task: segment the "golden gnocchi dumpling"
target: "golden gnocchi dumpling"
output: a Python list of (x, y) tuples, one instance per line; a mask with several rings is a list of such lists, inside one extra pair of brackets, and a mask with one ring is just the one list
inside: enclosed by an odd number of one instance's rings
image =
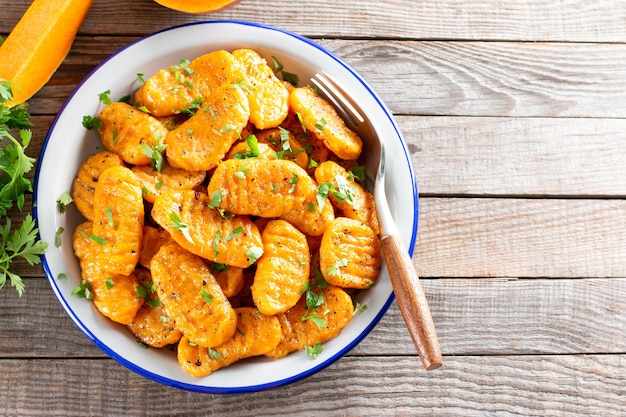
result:
[(310, 255), (306, 236), (289, 223), (283, 220), (272, 220), (266, 226), (262, 234), (264, 253), (257, 263), (257, 267), (251, 291), (254, 302), (260, 312), (267, 315), (273, 315), (284, 312), (295, 305), (301, 296), (309, 277), (310, 267)]
[(315, 171), (315, 178), (319, 184), (329, 184), (333, 187), (328, 194), (329, 199), (338, 210), (346, 217), (361, 221), (369, 226), (376, 234), (380, 233), (379, 225), (374, 196), (357, 183), (348, 171), (334, 161), (327, 161), (318, 165)]
[[(316, 164), (329, 160), (331, 153), (323, 141), (309, 131), (303, 123), (300, 116), (290, 110), (287, 117), (280, 126), (285, 129), (298, 139), (302, 146), (306, 148), (309, 160), (313, 160)], [(314, 166), (307, 169), (312, 172), (313, 172), (315, 164), (309, 163), (309, 166), (312, 165)]]
[(202, 100), (202, 93), (190, 83), (189, 76), (194, 72), (189, 67), (187, 61), (183, 60), (178, 64), (165, 69), (160, 70), (155, 74), (146, 79), (140, 88), (134, 93), (134, 101), (137, 106), (144, 107), (155, 117), (165, 117), (179, 114), (193, 105), (194, 101)]
[(199, 92), (202, 96), (206, 98), (210, 96), (219, 88), (225, 86), (235, 86), (239, 87), (245, 76), (243, 67), (240, 61), (231, 53), (225, 50), (216, 50), (203, 55), (192, 60), (189, 65), (191, 72), (189, 76), (189, 85)]
[(148, 225), (144, 225), (143, 232), (143, 241), (139, 259), (139, 264), (144, 267), (149, 269), (152, 258), (163, 245), (174, 242), (171, 236), (167, 231), (153, 227)]
[(156, 119), (149, 114), (123, 102), (114, 102), (104, 108), (97, 118), (102, 122), (99, 131), (100, 137), (105, 148), (120, 155), (124, 161), (130, 164), (146, 165), (151, 163), (151, 158), (144, 150), (144, 145), (150, 148), (155, 148), (165, 140), (168, 130)]
[(315, 309), (309, 309), (303, 296), (296, 305), (284, 313), (276, 316), (281, 324), (282, 338), (279, 344), (272, 350), (265, 355), (276, 358), (283, 357), (292, 352), (303, 349), (308, 346), (313, 346), (319, 343), (323, 343), (337, 336), (347, 325), (351, 320), (354, 310), (353, 302), (349, 294), (339, 287), (329, 286), (321, 290), (324, 302)]
[(292, 210), (281, 215), (280, 218), (289, 222), (305, 234), (311, 236), (318, 236), (324, 233), (329, 224), (335, 219), (334, 209), (327, 196), (320, 195), (317, 187), (312, 187), (306, 195), (302, 203), (294, 206)]
[(93, 234), (99, 245), (96, 255), (96, 259), (102, 270), (123, 275), (128, 275), (133, 272), (138, 262), (143, 241), (144, 208), (141, 185), (130, 169), (118, 165), (105, 170), (100, 176), (95, 190), (94, 207)]
[(136, 275), (132, 273), (127, 276), (107, 272), (101, 269), (95, 259), (95, 255), (99, 249), (99, 244), (93, 241), (92, 223), (88, 221), (81, 224), (75, 229), (72, 240), (74, 252), (78, 258), (81, 271), (81, 277), (86, 283), (86, 290), (92, 294), (92, 300), (99, 313), (115, 322), (125, 325), (130, 324), (144, 303), (144, 299), (137, 294), (136, 288), (140, 283)]
[(233, 216), (223, 215), (218, 209), (216, 199), (205, 194), (194, 191), (165, 192), (156, 199), (152, 209), (152, 218), (169, 233), (177, 243), (191, 252), (203, 258), (215, 262), (245, 268), (251, 265), (261, 256), (263, 249), (261, 235), (256, 226), (248, 216)]
[(130, 168), (141, 183), (143, 191), (144, 199), (152, 204), (157, 196), (166, 191), (171, 190), (191, 190), (203, 183), (206, 176), (206, 171), (189, 171), (172, 167), (165, 163), (160, 172), (149, 165), (136, 165)]
[(243, 288), (244, 282), (244, 273), (242, 268), (226, 265), (227, 264), (210, 263), (210, 267), (211, 271), (223, 292), (226, 297), (229, 298), (236, 296)]
[(124, 162), (118, 154), (107, 151), (103, 151), (89, 157), (82, 163), (72, 184), (71, 196), (79, 212), (88, 220), (93, 220), (93, 203), (96, 185), (100, 174), (106, 169), (113, 166), (123, 166)]
[(239, 139), (242, 131), (247, 124), (250, 112), (247, 98), (242, 89), (230, 86), (226, 86), (218, 89), (211, 94), (193, 116), (168, 133), (165, 141), (167, 146), (166, 150), (167, 160), (172, 167), (184, 169), (190, 171), (207, 171), (213, 169), (224, 157), (233, 144)]
[(363, 289), (371, 287), (377, 278), (381, 265), (381, 257), (380, 242), (377, 234), (368, 226), (360, 221), (343, 217), (337, 217), (329, 226), (323, 234), (320, 246), (320, 268), (325, 280), (330, 284), (345, 288)]
[(176, 327), (176, 323), (168, 317), (163, 306), (149, 306), (145, 303), (137, 313), (132, 321), (127, 326), (129, 330), (137, 340), (148, 346), (156, 348), (161, 348), (178, 342), (182, 336), (182, 332)]
[(350, 160), (354, 160), (358, 158), (362, 150), (362, 140), (356, 133), (347, 128), (343, 120), (332, 105), (319, 96), (310, 87), (300, 87), (293, 90), (289, 96), (289, 101), (290, 109), (295, 113), (301, 115), (302, 123), (306, 126), (307, 131), (322, 139), (325, 145), (336, 155), (341, 159)]
[(178, 345), (177, 356), (178, 362), (185, 371), (196, 377), (207, 376), (216, 370), (227, 366), (245, 358), (262, 355), (274, 349), (280, 341), (282, 336), (280, 323), (276, 317), (264, 315), (252, 307), (244, 307), (235, 309), (237, 316), (237, 331), (232, 338), (219, 347), (211, 348), (202, 347), (195, 343), (191, 343), (190, 339), (183, 337)]
[(161, 301), (169, 317), (175, 321), (178, 329), (189, 339), (200, 346), (209, 347), (221, 346), (235, 334), (237, 326), (237, 315), (207, 266), (202, 259), (175, 243), (167, 245), (163, 246), (153, 258), (150, 269), (153, 281), (156, 286), (158, 297)]
[(135, 337), (139, 341), (150, 347), (161, 348), (179, 341), (182, 335), (176, 326), (175, 321), (170, 318), (165, 310), (156, 293), (156, 287), (148, 270), (140, 269), (135, 272), (141, 286), (137, 286), (136, 291), (144, 296), (146, 301), (127, 327)]
[(291, 161), (281, 160), (269, 160), (253, 158), (244, 160), (234, 159), (223, 161), (215, 170), (210, 180), (208, 187), (209, 196), (215, 193), (221, 194), (220, 208), (231, 213), (253, 215), (263, 217), (277, 217), (292, 210), (295, 206), (301, 204), (311, 192), (315, 193), (316, 185), (307, 172)]
[(276, 127), (284, 120), (288, 112), (288, 103), (289, 91), (282, 82), (275, 76), (274, 72), (268, 65), (266, 60), (253, 50), (244, 48), (235, 50), (231, 53), (242, 63), (244, 70), (245, 77), (243, 81), (245, 84), (243, 87), (248, 97), (250, 105), (250, 121), (259, 129), (264, 129)]

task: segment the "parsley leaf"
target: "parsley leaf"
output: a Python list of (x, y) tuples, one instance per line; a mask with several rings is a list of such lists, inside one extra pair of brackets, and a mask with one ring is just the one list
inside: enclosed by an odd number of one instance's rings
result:
[(255, 263), (262, 255), (263, 253), (263, 248), (262, 248), (254, 246), (249, 248), (248, 248), (245, 252), (248, 259), (251, 264)]
[(90, 283), (84, 280), (81, 280), (80, 284), (75, 287), (71, 293), (73, 295), (90, 300), (93, 299), (94, 295), (92, 291), (92, 288)]
[(200, 292), (200, 296), (204, 302), (205, 301), (208, 304), (212, 304), (214, 300), (212, 296), (208, 292), (205, 288), (202, 288)]
[[(26, 149), (30, 143), (33, 134), (27, 129), (31, 126), (27, 102), (10, 108), (4, 104), (13, 98), (12, 84), (5, 80), (0, 79), (0, 140), (6, 139), (8, 143), (0, 149), (0, 217), (4, 217), (14, 205), (21, 211), (25, 202), (25, 193), (32, 191), (32, 185), (26, 175), (33, 167), (36, 160), (26, 155)], [(48, 244), (37, 239), (38, 230), (35, 226), (35, 221), (29, 213), (20, 225), (14, 229), (9, 217), (5, 217), (5, 224), (0, 226), (0, 289), (9, 281), (21, 297), (26, 286), (20, 276), (9, 270), (14, 259), (21, 258), (33, 266), (41, 262), (40, 256), (44, 253)], [(10, 129), (19, 129), (19, 141), (10, 133)]]
[(58, 197), (56, 201), (58, 209), (60, 213), (64, 213), (68, 205), (69, 206), (73, 201), (73, 199), (68, 191), (64, 192)]
[(316, 359), (323, 351), (323, 345), (319, 342), (312, 346), (305, 346), (304, 351), (305, 349), (305, 353), (313, 359)]
[(48, 245), (47, 243), (37, 240), (37, 236), (38, 230), (35, 226), (35, 222), (31, 215), (27, 214), (21, 226), (13, 230), (11, 220), (7, 216), (5, 225), (0, 225), (0, 241), (2, 244), (0, 248), (0, 289), (4, 286), (8, 278), (11, 284), (17, 291), (20, 296), (23, 294), (24, 286), (22, 279), (18, 274), (11, 273), (9, 269), (14, 258), (21, 258), (31, 265), (40, 263), (39, 255), (44, 253)]
[(155, 134), (156, 144), (153, 146), (144, 143), (139, 146), (141, 151), (148, 157), (151, 158), (151, 166), (160, 173), (165, 163), (165, 159), (163, 155), (167, 145), (163, 143), (163, 137), (159, 134)]
[(172, 228), (177, 231), (181, 232), (183, 235), (189, 242), (194, 243), (193, 239), (190, 234), (189, 229), (189, 225), (183, 222), (180, 216), (177, 212), (172, 211), (170, 214), (170, 219)]
[(88, 130), (99, 130), (102, 126), (102, 121), (96, 117), (94, 117), (90, 115), (84, 115), (82, 121), (82, 125)]

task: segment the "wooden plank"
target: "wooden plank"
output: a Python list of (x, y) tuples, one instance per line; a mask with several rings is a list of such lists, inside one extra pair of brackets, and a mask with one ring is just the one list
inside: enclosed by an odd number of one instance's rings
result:
[(626, 153), (626, 120), (620, 119), (542, 118), (418, 117), (400, 116), (398, 121), (412, 156), (420, 193), (429, 195), (548, 196), (624, 197), (626, 193), (626, 165), (623, 160)]
[(626, 92), (622, 87), (626, 81), (626, 67), (622, 64), (626, 58), (626, 45), (618, 44), (524, 43), (514, 42), (409, 42), (405, 41), (361, 42), (334, 40), (324, 42), (325, 46), (352, 65), (378, 92), (394, 113), (425, 115), (544, 117), (624, 117), (626, 113)]
[[(551, 280), (453, 279), (422, 279), (444, 355), (561, 354), (618, 353), (626, 352), (626, 305), (622, 299), (626, 289), (626, 278), (607, 279)], [(21, 299), (8, 288), (0, 292), (0, 335), (5, 335), (0, 346), (0, 357), (19, 358), (55, 357), (96, 358), (106, 356), (88, 340), (68, 318), (44, 279), (28, 279), (26, 294)], [(372, 332), (347, 355), (361, 356), (415, 355), (415, 350), (395, 302)]]
[[(326, 37), (399, 38), (422, 39), (521, 40), (529, 41), (618, 42), (626, 41), (626, 29), (623, 24), (626, 17), (625, 3), (608, 0), (593, 1), (573, 0), (566, 3), (511, 0), (503, 8), (501, 2), (489, 0), (467, 2), (426, 0), (417, 2), (413, 0), (396, 0), (392, 5), (374, 0), (362, 0), (356, 9), (352, 0), (337, 0), (332, 2), (313, 0), (300, 4), (294, 9), (277, 0), (244, 0), (234, 8), (212, 15), (190, 15), (168, 10), (151, 1), (118, 0), (114, 2), (95, 2), (81, 29), (82, 34), (144, 34), (163, 29), (165, 23), (175, 25), (210, 19), (231, 19), (254, 21), (277, 26), (309, 36)], [(8, 33), (27, 7), (28, 1), (18, 1), (3, 6), (3, 17), (0, 21), (0, 33)], [(137, 19), (136, 16), (150, 16), (150, 19)]]
[[(356, 69), (371, 85), (395, 114), (414, 115), (546, 117), (626, 117), (626, 44), (530, 43), (506, 42), (425, 42), (403, 41), (354, 41), (321, 39), (320, 43)], [(135, 38), (79, 37), (66, 61), (48, 84), (31, 101), (32, 114), (55, 114), (84, 76), (107, 56)]]
[[(602, 118), (592, 119), (567, 118), (432, 117), (398, 116), (397, 121), (407, 143), (415, 171), (420, 193), (425, 195), (504, 196), (548, 196), (623, 197), (626, 193), (626, 164), (622, 163), (626, 151), (626, 120)], [(33, 139), (28, 150), (29, 155), (37, 157), (52, 121), (52, 116), (33, 116)], [(28, 176), (33, 179), (34, 170)]]
[(625, 277), (626, 236), (620, 222), (626, 217), (626, 200), (519, 199), (421, 198), (418, 241), (413, 259), (421, 277), (550, 277), (554, 278)]
[(0, 360), (0, 414), (15, 416), (39, 415), (68, 417), (88, 415), (163, 416), (179, 415), (192, 416), (210, 415), (265, 416), (283, 415), (287, 409), (290, 416), (344, 416), (348, 415), (473, 416), (495, 415), (504, 416), (623, 416), (626, 412), (625, 378), (626, 355), (559, 355), (555, 356), (468, 356), (446, 357), (446, 366), (431, 372), (423, 371), (416, 357), (344, 358), (317, 374), (288, 386), (258, 393), (228, 396), (196, 394), (160, 386), (127, 370), (111, 360), (83, 360), (77, 367), (74, 360)]

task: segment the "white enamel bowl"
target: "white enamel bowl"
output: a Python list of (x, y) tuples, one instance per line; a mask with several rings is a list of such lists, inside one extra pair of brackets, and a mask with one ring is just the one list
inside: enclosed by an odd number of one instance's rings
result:
[[(298, 74), (301, 82), (306, 83), (315, 72), (322, 70), (335, 76), (362, 102), (386, 134), (387, 156), (387, 192), (401, 235), (409, 250), (413, 250), (417, 233), (418, 213), (418, 192), (407, 147), (391, 114), (380, 99), (358, 74), (338, 58), (314, 42), (283, 30), (252, 23), (229, 21), (211, 21), (170, 28), (151, 35), (128, 45), (100, 64), (76, 89), (60, 111), (47, 136), (40, 157), (35, 180), (35, 213), (42, 240), (50, 243), (43, 260), (43, 266), (53, 290), (67, 313), (84, 334), (110, 357), (136, 373), (164, 384), (186, 390), (210, 393), (237, 393), (264, 390), (294, 382), (321, 370), (341, 357), (365, 337), (378, 322), (393, 300), (392, 287), (385, 267), (373, 288), (361, 292), (359, 302), (368, 309), (358, 313), (338, 337), (324, 344), (323, 353), (314, 360), (302, 352), (295, 352), (281, 359), (253, 358), (217, 371), (205, 378), (195, 378), (185, 373), (178, 364), (174, 352), (169, 349), (146, 349), (140, 346), (126, 328), (102, 317), (90, 301), (70, 295), (80, 280), (80, 269), (72, 250), (71, 235), (76, 226), (83, 220), (72, 205), (64, 214), (58, 211), (56, 200), (62, 193), (70, 190), (73, 179), (80, 165), (90, 155), (103, 149), (97, 134), (82, 127), (82, 116), (98, 114), (102, 107), (97, 95), (109, 89), (113, 99), (129, 94), (137, 88), (138, 72), (148, 77), (158, 70), (176, 64), (182, 59), (191, 59), (214, 50), (247, 47), (257, 50), (271, 63), (273, 55), (283, 64), (285, 71)], [(55, 247), (55, 233), (62, 227), (61, 247)], [(59, 274), (67, 274), (67, 279), (58, 279)]]

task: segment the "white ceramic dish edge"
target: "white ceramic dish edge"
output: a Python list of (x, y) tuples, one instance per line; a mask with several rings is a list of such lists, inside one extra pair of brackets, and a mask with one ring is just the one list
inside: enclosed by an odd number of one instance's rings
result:
[[(65, 214), (59, 213), (56, 206), (57, 197), (69, 189), (80, 162), (94, 152), (102, 149), (96, 133), (87, 131), (81, 126), (82, 115), (96, 115), (102, 107), (97, 94), (111, 88), (111, 98), (120, 97), (138, 88), (136, 73), (144, 73), (146, 77), (185, 58), (190, 59), (216, 49), (254, 48), (266, 57), (277, 56), (286, 71), (297, 73), (305, 84), (315, 70), (322, 69), (334, 75), (367, 106), (372, 115), (389, 135), (385, 138), (389, 158), (394, 158), (394, 163), (387, 162), (387, 193), (402, 237), (412, 254), (417, 236), (418, 214), (418, 191), (408, 150), (391, 113), (370, 86), (350, 67), (330, 52), (311, 40), (284, 30), (256, 23), (224, 20), (192, 23), (162, 30), (134, 42), (119, 50), (93, 70), (76, 88), (55, 119), (44, 142), (36, 171), (33, 212), (39, 226), (41, 239), (50, 243), (47, 253), (43, 256), (42, 265), (55, 294), (70, 317), (83, 333), (106, 354), (127, 368), (150, 379), (179, 389), (216, 394), (254, 392), (288, 384), (320, 371), (344, 355), (365, 337), (380, 320), (393, 300), (392, 288), (385, 267), (372, 290), (361, 292), (360, 303), (369, 305), (366, 311), (356, 314), (347, 328), (336, 338), (324, 344), (324, 351), (315, 361), (299, 351), (279, 360), (261, 358), (247, 360), (216, 372), (206, 378), (194, 378), (184, 373), (177, 364), (174, 353), (168, 350), (144, 349), (137, 344), (131, 334), (122, 327), (103, 318), (88, 301), (69, 295), (80, 278), (80, 271), (72, 251), (71, 234), (81, 217), (72, 206)], [(65, 229), (61, 247), (54, 247), (55, 235), (61, 226)], [(56, 279), (61, 272), (69, 275), (69, 279)], [(282, 52), (271, 45), (282, 45)]]

